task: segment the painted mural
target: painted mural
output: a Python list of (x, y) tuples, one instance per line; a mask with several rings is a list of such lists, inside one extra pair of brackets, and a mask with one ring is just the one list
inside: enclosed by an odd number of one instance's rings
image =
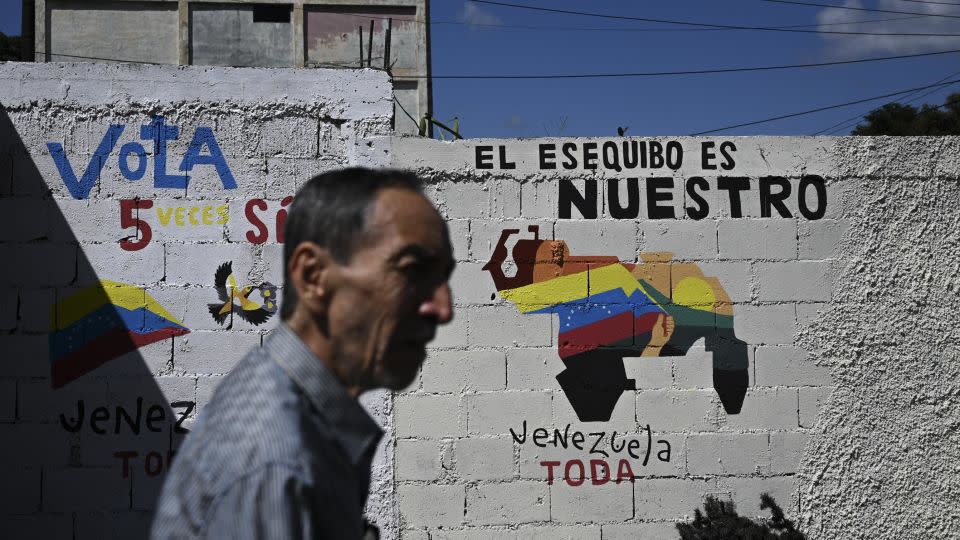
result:
[(707, 276), (693, 263), (672, 263), (670, 253), (645, 253), (640, 264), (624, 263), (611, 256), (572, 256), (568, 244), (562, 240), (540, 240), (538, 226), (530, 226), (533, 237), (518, 240), (511, 251), (517, 274), (508, 277), (503, 268), (508, 256), (507, 243), (511, 236), (521, 233), (518, 229), (504, 229), (489, 262), (482, 268), (489, 272), (500, 295), (511, 302), (524, 314), (559, 314), (558, 354), (566, 368), (556, 378), (581, 421), (608, 421), (623, 392), (636, 389), (636, 381), (627, 378), (623, 360), (629, 356), (684, 356), (694, 343), (703, 338), (707, 350), (713, 353), (713, 384), (727, 413), (736, 414), (740, 412), (748, 384), (747, 345), (734, 334), (732, 302), (718, 280)]
[(100, 282), (70, 295), (55, 304), (50, 313), (49, 355), (51, 366), (51, 387), (58, 388), (114, 359), (143, 346), (191, 332), (143, 289), (132, 285), (105, 280)]
[[(257, 285), (246, 285), (239, 288), (232, 269), (232, 260), (220, 265), (215, 273), (214, 280), (215, 286), (220, 302), (208, 304), (209, 311), (216, 322), (221, 325), (226, 324), (227, 329), (232, 329), (234, 315), (251, 324), (258, 325), (265, 323), (278, 310), (277, 297), (277, 286), (267, 282)], [(255, 290), (259, 295), (259, 300), (250, 296)]]

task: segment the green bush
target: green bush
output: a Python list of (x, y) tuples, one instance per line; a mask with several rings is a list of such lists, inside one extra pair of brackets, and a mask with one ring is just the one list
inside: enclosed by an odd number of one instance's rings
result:
[(734, 503), (717, 499), (711, 496), (707, 497), (704, 505), (705, 515), (695, 508), (695, 517), (691, 523), (680, 523), (676, 525), (682, 540), (806, 540), (805, 536), (794, 528), (794, 524), (785, 518), (782, 510), (768, 493), (763, 493), (761, 497), (761, 509), (771, 509), (772, 519), (762, 522), (756, 522), (737, 514)]

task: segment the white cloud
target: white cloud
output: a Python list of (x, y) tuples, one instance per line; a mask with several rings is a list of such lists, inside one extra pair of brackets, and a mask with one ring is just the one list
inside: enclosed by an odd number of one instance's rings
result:
[(465, 23), (471, 26), (480, 26), (497, 25), (502, 24), (502, 20), (498, 17), (480, 8), (472, 2), (466, 1), (460, 14), (460, 20)]
[[(818, 30), (829, 31), (884, 33), (929, 33), (960, 34), (960, 19), (861, 12), (827, 7), (817, 14)], [(830, 34), (820, 34), (830, 47), (830, 56), (837, 58), (848, 58), (880, 53), (889, 55), (910, 54), (960, 48), (960, 37), (930, 37), (865, 35), (861, 36)], [(845, 0), (842, 6), (935, 14), (960, 15), (955, 8), (951, 11), (952, 6), (929, 4), (909, 4), (909, 9), (904, 8), (905, 4), (896, 0), (879, 0), (866, 6), (858, 0)], [(871, 19), (898, 19), (874, 23), (838, 24), (848, 21), (862, 21)]]

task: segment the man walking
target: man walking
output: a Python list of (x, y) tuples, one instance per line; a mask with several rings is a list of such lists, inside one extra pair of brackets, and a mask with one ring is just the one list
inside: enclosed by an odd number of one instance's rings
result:
[(284, 245), (285, 283), (280, 325), (264, 338), (263, 346), (252, 349), (218, 387), (179, 451), (163, 487), (152, 529), (152, 538), (305, 538), (360, 539), (366, 532), (362, 512), (368, 493), (370, 464), (382, 431), (356, 400), (361, 393), (374, 388), (403, 389), (414, 380), (438, 325), (448, 323), (453, 315), (449, 278), (454, 265), (447, 228), (439, 214), (422, 193), (418, 177), (403, 171), (354, 168), (322, 174), (310, 180), (296, 196), (289, 210)]

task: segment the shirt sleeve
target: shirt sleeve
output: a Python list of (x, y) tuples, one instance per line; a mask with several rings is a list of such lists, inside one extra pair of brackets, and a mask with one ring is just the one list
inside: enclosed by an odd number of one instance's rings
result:
[(314, 497), (312, 486), (306, 484), (296, 467), (281, 465), (269, 465), (245, 476), (221, 494), (213, 504), (206, 520), (205, 538), (256, 539), (289, 539), (316, 538), (317, 526), (313, 503)]

